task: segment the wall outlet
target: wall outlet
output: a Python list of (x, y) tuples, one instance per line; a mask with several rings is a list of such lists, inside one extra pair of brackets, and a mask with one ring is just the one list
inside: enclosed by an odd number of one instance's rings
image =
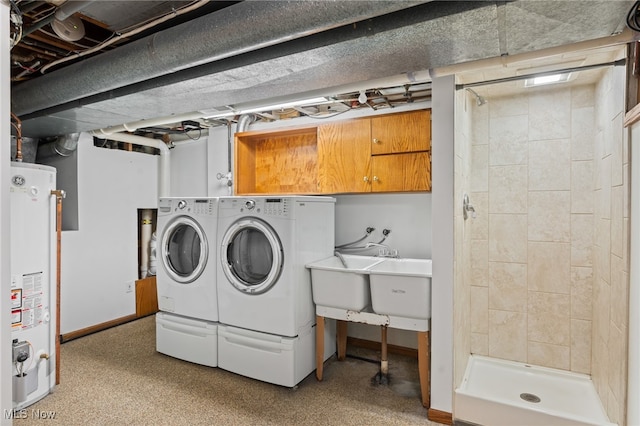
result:
[(128, 293), (132, 293), (134, 290), (134, 282), (132, 281), (129, 281), (125, 282), (125, 292)]

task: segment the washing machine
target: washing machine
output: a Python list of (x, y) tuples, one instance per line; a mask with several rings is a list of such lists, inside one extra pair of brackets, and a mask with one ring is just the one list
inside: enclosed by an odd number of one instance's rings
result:
[(181, 198), (159, 198), (157, 226), (157, 260), (159, 264), (156, 277), (159, 312), (156, 316), (156, 347), (157, 351), (177, 358), (209, 366), (217, 366), (217, 338), (218, 312), (216, 279), (217, 271), (217, 224), (218, 198), (179, 197)]
[[(261, 196), (257, 197), (221, 197), (219, 201), (218, 222), (219, 260), (217, 276), (219, 317), (218, 342), (218, 367), (263, 381), (293, 387), (315, 368), (315, 312), (312, 299), (310, 275), (304, 264), (332, 255), (334, 247), (335, 199), (330, 197), (300, 196), (275, 197)], [(326, 338), (328, 346), (326, 357), (333, 353), (335, 341), (329, 329)]]

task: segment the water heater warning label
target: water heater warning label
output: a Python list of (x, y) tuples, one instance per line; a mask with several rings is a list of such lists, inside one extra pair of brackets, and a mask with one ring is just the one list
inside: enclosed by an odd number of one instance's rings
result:
[[(44, 296), (43, 287), (43, 272), (27, 274), (22, 276), (22, 283), (12, 283), (11, 296), (11, 300), (12, 308), (11, 312), (12, 322), (12, 327), (23, 329), (33, 328), (43, 322), (43, 315), (44, 311), (43, 300)], [(21, 284), (23, 287), (17, 287)]]

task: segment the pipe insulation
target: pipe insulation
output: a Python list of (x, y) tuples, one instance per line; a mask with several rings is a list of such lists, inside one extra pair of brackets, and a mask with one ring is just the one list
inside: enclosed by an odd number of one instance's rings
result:
[(170, 150), (163, 141), (124, 133), (106, 133), (101, 129), (90, 132), (91, 135), (100, 139), (108, 139), (121, 142), (130, 143), (137, 145), (152, 147), (160, 150), (160, 157), (158, 197), (168, 197), (170, 192)]
[(343, 2), (311, 1), (244, 1), (143, 38), (16, 86), (12, 94), (12, 110), (19, 116), (118, 88), (273, 45), (372, 18), (426, 2), (422, 1), (353, 1)]

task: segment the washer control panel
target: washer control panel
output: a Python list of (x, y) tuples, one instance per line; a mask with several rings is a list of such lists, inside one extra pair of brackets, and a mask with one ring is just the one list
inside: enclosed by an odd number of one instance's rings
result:
[(289, 217), (291, 213), (290, 210), (290, 204), (292, 200), (288, 198), (257, 197), (255, 198), (222, 198), (219, 202), (220, 213), (227, 216), (227, 212), (233, 215), (238, 214), (247, 214), (259, 216), (264, 215), (274, 217)]

